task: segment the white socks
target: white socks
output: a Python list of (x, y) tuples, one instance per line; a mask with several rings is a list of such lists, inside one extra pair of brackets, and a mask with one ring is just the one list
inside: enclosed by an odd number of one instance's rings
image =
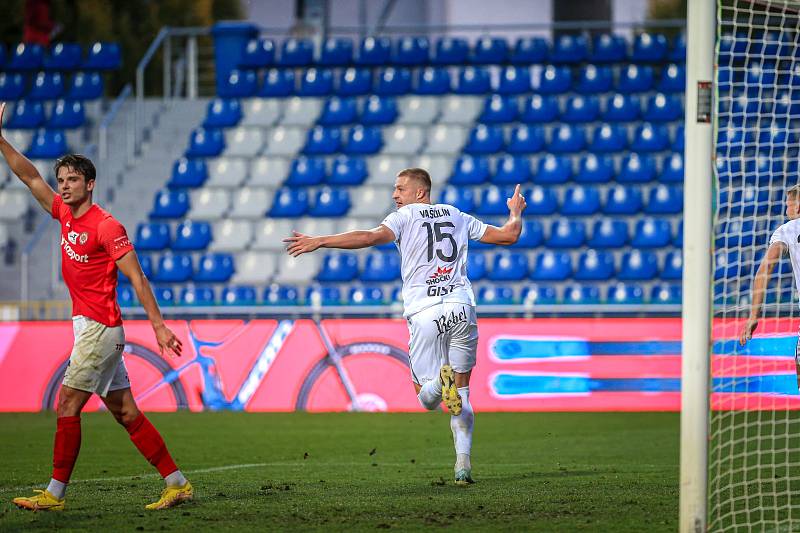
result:
[(47, 488), (48, 492), (58, 499), (63, 499), (65, 495), (67, 484), (52, 478), (51, 479)]
[(438, 378), (430, 380), (423, 385), (422, 386), (418, 395), (419, 403), (425, 408), (429, 410), (434, 410), (442, 403), (442, 386), (441, 382)]
[(187, 480), (179, 469), (164, 478), (165, 482), (168, 487), (183, 487), (187, 482)]
[(471, 469), (470, 458), (474, 420), (474, 413), (469, 400), (469, 386), (457, 388), (462, 400), (462, 411), (460, 415), (456, 416), (451, 415), (451, 422), (450, 422), (457, 458), (455, 470), (466, 469)]

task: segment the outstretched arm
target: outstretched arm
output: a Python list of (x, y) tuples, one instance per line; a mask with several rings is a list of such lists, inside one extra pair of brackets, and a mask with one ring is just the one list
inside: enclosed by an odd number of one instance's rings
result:
[(148, 281), (142, 270), (135, 251), (130, 251), (116, 261), (119, 270), (129, 279), (152, 325), (162, 357), (165, 351), (169, 354), (181, 355), (182, 346), (180, 341), (172, 331), (166, 326)]
[(294, 231), (293, 236), (282, 240), (287, 244), (287, 252), (294, 257), (315, 251), (320, 248), (359, 249), (388, 243), (395, 240), (395, 235), (388, 227), (382, 225), (370, 230), (358, 230), (332, 235), (318, 236), (314, 237)]
[(769, 277), (787, 248), (785, 243), (779, 242), (774, 242), (768, 249), (765, 256), (762, 260), (755, 276), (752, 292), (752, 298), (750, 315), (740, 334), (740, 343), (743, 347), (751, 338), (753, 333), (757, 327), (762, 307), (766, 292)]
[(520, 185), (517, 184), (512, 197), (507, 200), (507, 204), (510, 213), (507, 221), (502, 227), (498, 227), (489, 225), (480, 241), (481, 242), (490, 244), (509, 245), (516, 243), (519, 238), (522, 228), (522, 213), (526, 207), (526, 201), (520, 191)]
[(5, 138), (2, 133), (2, 125), (3, 115), (7, 104), (4, 102), (0, 104), (0, 151), (11, 169), (14, 173), (31, 191), (33, 195), (45, 211), (52, 213), (52, 205), (55, 194), (53, 190), (42, 177), (34, 165), (22, 154), (11, 145)]

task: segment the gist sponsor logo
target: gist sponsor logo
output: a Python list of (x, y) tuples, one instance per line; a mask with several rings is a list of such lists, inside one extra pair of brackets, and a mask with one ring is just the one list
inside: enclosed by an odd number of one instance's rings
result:
[(62, 235), (61, 244), (67, 256), (72, 260), (81, 263), (88, 263), (89, 259), (88, 254), (79, 254), (73, 250), (68, 241)]

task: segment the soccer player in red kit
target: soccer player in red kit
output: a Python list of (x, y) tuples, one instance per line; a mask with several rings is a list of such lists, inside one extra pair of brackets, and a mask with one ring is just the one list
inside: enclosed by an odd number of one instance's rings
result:
[(157, 502), (147, 505), (146, 509), (164, 509), (193, 498), (193, 488), (173, 461), (160, 434), (138, 408), (132, 394), (122, 355), (125, 343), (120, 310), (116, 300), (117, 272), (121, 271), (128, 277), (153, 327), (161, 353), (181, 355), (181, 342), (165, 324), (148, 282), (143, 273), (136, 254), (123, 226), (106, 211), (91, 201), (95, 182), (95, 167), (89, 159), (80, 155), (66, 155), (55, 163), (59, 194), (55, 193), (28, 159), (17, 151), (2, 135), (2, 121), (5, 104), (0, 102), (0, 151), (11, 169), (29, 189), (38, 202), (61, 226), (62, 275), (72, 298), (74, 345), (59, 395), (51, 481), (46, 489), (30, 497), (20, 497), (12, 500), (18, 507), (35, 511), (64, 510), (65, 492), (81, 446), (80, 412), (93, 394), (98, 394), (115, 419), (126, 429), (134, 445), (165, 479), (166, 486)]

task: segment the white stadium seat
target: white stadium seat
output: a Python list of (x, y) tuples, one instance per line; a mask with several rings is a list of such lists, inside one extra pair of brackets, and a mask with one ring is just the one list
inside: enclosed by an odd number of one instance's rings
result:
[(263, 128), (253, 127), (238, 127), (225, 130), (225, 143), (226, 147), (224, 153), (227, 156), (235, 156), (252, 157), (258, 155), (264, 147), (265, 136)]
[(224, 217), (230, 206), (230, 194), (226, 189), (216, 188), (204, 188), (191, 192), (190, 200), (190, 209), (187, 218), (199, 220), (215, 220)]
[(473, 125), (481, 111), (484, 105), (484, 99), (479, 96), (449, 95), (443, 99), (441, 110), (441, 114), (438, 121), (439, 123), (452, 124)]
[(208, 179), (203, 186), (218, 187), (238, 187), (246, 180), (248, 173), (248, 160), (243, 158), (235, 158), (222, 157), (211, 160), (208, 164)]
[(410, 166), (422, 168), (428, 171), (434, 186), (440, 186), (444, 184), (451, 175), (454, 162), (454, 157), (450, 156), (434, 155), (421, 155), (416, 160), (412, 159)]
[(20, 190), (0, 190), (0, 220), (14, 220), (18, 219), (25, 213), (28, 208), (28, 202), (29, 192)]
[(264, 217), (268, 209), (272, 204), (275, 191), (264, 187), (245, 187), (233, 192), (232, 207), (229, 216), (233, 218), (259, 219)]
[(367, 182), (370, 184), (387, 184), (394, 185), (396, 176), (398, 172), (410, 166), (410, 161), (408, 157), (396, 155), (378, 155), (370, 157), (367, 161), (368, 177)]
[(278, 261), (278, 254), (267, 252), (245, 252), (236, 256), (236, 272), (233, 277), (233, 283), (242, 284), (264, 285), (270, 282), (274, 275)]
[(250, 169), (250, 178), (247, 184), (251, 186), (264, 186), (274, 188), (279, 187), (286, 179), (290, 170), (291, 162), (289, 158), (271, 157), (261, 157), (251, 160)]
[(0, 223), (0, 247), (3, 247), (7, 245), (10, 239), (10, 231), (8, 225), (4, 224), (5, 223)]
[(433, 96), (407, 96), (399, 99), (398, 104), (398, 124), (412, 124), (427, 125), (432, 123), (439, 114), (439, 111), (441, 98)]
[(266, 148), (264, 155), (294, 156), (304, 147), (306, 140), (306, 129), (304, 128), (279, 126), (270, 130)]
[(380, 153), (390, 155), (396, 154), (401, 155), (410, 155), (417, 154), (422, 146), (425, 136), (423, 128), (418, 126), (412, 126), (397, 125), (388, 127), (383, 130), (383, 135), (384, 143)]
[(340, 221), (336, 229), (336, 233), (341, 233), (358, 230), (367, 230), (375, 228), (380, 225), (384, 217), (366, 218), (351, 218), (349, 217)]
[(246, 126), (258, 126), (267, 127), (275, 125), (281, 117), (285, 100), (276, 98), (253, 98), (244, 100), (242, 104), (243, 118), (239, 125)]
[(337, 219), (327, 218), (320, 218), (304, 217), (295, 222), (294, 228), (301, 233), (314, 236), (324, 235), (328, 235), (337, 233)]
[(437, 124), (428, 131), (427, 145), (424, 150), (424, 154), (438, 154), (452, 156), (459, 154), (462, 150), (467, 138), (467, 132), (466, 128), (456, 125)]
[(279, 255), (277, 272), (273, 281), (277, 283), (286, 284), (303, 284), (314, 278), (318, 271), (321, 259), (319, 254), (305, 254), (299, 257), (295, 258), (285, 253)]
[(350, 193), (351, 203), (351, 208), (348, 213), (348, 217), (381, 218), (391, 210), (394, 204), (391, 198), (392, 192), (392, 188), (387, 186), (373, 187), (366, 186), (352, 189)]
[(225, 219), (214, 223), (212, 230), (213, 239), (209, 247), (211, 251), (230, 252), (236, 252), (245, 250), (252, 239), (253, 231), (253, 223), (247, 220), (237, 220)]
[(282, 240), (291, 235), (294, 222), (290, 220), (282, 219), (275, 219), (267, 218), (256, 223), (254, 234), (254, 240), (250, 249), (261, 250), (271, 250), (282, 251), (286, 248)]
[(288, 126), (302, 126), (309, 127), (316, 122), (320, 114), (323, 104), (323, 100), (318, 98), (309, 98), (294, 97), (284, 100), (284, 111), (281, 124)]

